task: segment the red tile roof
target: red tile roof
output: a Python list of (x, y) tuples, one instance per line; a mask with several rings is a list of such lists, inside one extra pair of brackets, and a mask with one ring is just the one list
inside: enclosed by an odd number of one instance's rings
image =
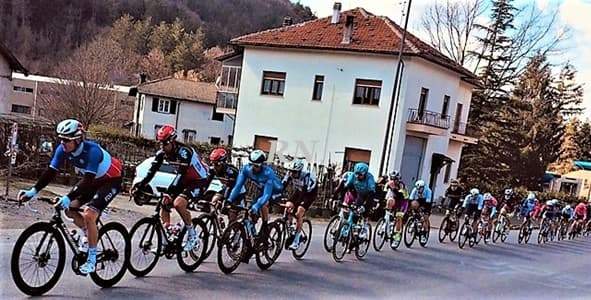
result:
[[(373, 15), (362, 8), (357, 8), (342, 12), (338, 24), (331, 24), (331, 17), (328, 17), (254, 33), (232, 39), (231, 44), (242, 46), (255, 46), (289, 48), (312, 49), (388, 54), (398, 54), (402, 37), (403, 29), (387, 17)], [(417, 56), (442, 66), (460, 74), (464, 80), (477, 85), (478, 78), (473, 73), (464, 68), (412, 34), (407, 32), (403, 55)], [(353, 34), (351, 43), (342, 43), (346, 16), (354, 16)]]

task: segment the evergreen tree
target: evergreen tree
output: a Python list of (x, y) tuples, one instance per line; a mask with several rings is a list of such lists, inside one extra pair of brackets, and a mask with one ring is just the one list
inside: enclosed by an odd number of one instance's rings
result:
[(577, 132), (576, 137), (576, 141), (577, 141), (581, 156), (579, 158), (580, 160), (591, 161), (591, 125), (588, 121), (582, 123)]
[(560, 155), (558, 161), (552, 165), (550, 169), (561, 174), (565, 174), (574, 170), (573, 161), (580, 159), (581, 154), (581, 150), (577, 141), (578, 130), (580, 126), (580, 122), (577, 118), (573, 118), (567, 123), (563, 139), (560, 150)]

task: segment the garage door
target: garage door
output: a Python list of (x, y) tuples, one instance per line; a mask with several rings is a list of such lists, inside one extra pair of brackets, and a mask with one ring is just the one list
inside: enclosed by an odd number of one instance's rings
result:
[(401, 167), (401, 173), (404, 183), (409, 187), (414, 184), (415, 181), (419, 179), (424, 158), (424, 154), (426, 143), (426, 139), (416, 137), (412, 136), (406, 136), (405, 144), (403, 152), (402, 162)]

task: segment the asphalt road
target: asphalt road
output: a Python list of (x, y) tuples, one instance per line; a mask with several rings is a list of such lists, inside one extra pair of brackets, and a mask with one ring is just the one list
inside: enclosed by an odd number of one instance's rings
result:
[[(60, 282), (45, 296), (57, 299), (89, 298), (94, 299), (239, 299), (346, 299), (389, 298), (416, 299), (432, 298), (439, 299), (482, 299), (519, 298), (556, 299), (591, 298), (590, 258), (591, 237), (577, 240), (556, 242), (540, 246), (536, 244), (520, 245), (516, 244), (516, 231), (512, 232), (507, 244), (495, 245), (478, 245), (471, 249), (460, 250), (456, 243), (439, 244), (434, 228), (426, 249), (417, 246), (409, 250), (402, 245), (396, 253), (387, 247), (379, 254), (372, 249), (364, 261), (359, 261), (350, 253), (341, 264), (334, 262), (329, 254), (324, 252), (321, 242), (326, 223), (314, 223), (312, 244), (304, 260), (296, 262), (288, 252), (284, 252), (276, 264), (267, 271), (259, 271), (253, 260), (249, 265), (241, 265), (233, 275), (225, 275), (220, 272), (214, 259), (216, 251), (195, 273), (188, 274), (181, 271), (174, 260), (161, 259), (157, 267), (146, 278), (135, 278), (128, 273), (115, 288), (101, 289), (94, 285), (90, 279), (73, 275), (68, 263)], [(25, 297), (14, 285), (10, 273), (10, 255), (13, 244), (21, 230), (0, 230), (0, 299), (16, 299)]]

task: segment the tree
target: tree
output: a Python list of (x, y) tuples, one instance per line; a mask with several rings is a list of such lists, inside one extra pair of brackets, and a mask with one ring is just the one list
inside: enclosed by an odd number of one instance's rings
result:
[(562, 143), (560, 149), (560, 155), (557, 162), (551, 166), (551, 170), (558, 172), (560, 174), (565, 174), (574, 170), (573, 161), (580, 159), (581, 154), (581, 150), (577, 141), (578, 130), (580, 126), (580, 122), (577, 118), (573, 118), (566, 125)]
[(591, 123), (588, 121), (582, 123), (578, 129), (576, 136), (576, 140), (580, 149), (581, 156), (579, 158), (580, 160), (591, 161)]
[(147, 75), (151, 79), (156, 79), (165, 77), (171, 74), (172, 72), (165, 59), (165, 57), (161, 50), (157, 48), (150, 50), (149, 54), (143, 58), (141, 64), (142, 72)]
[(582, 85), (577, 83), (575, 79), (576, 75), (576, 69), (568, 62), (561, 70), (555, 85), (557, 96), (561, 101), (560, 102), (561, 107), (559, 108), (565, 116), (570, 116), (580, 114), (583, 110), (580, 105), (582, 104), (584, 91)]

